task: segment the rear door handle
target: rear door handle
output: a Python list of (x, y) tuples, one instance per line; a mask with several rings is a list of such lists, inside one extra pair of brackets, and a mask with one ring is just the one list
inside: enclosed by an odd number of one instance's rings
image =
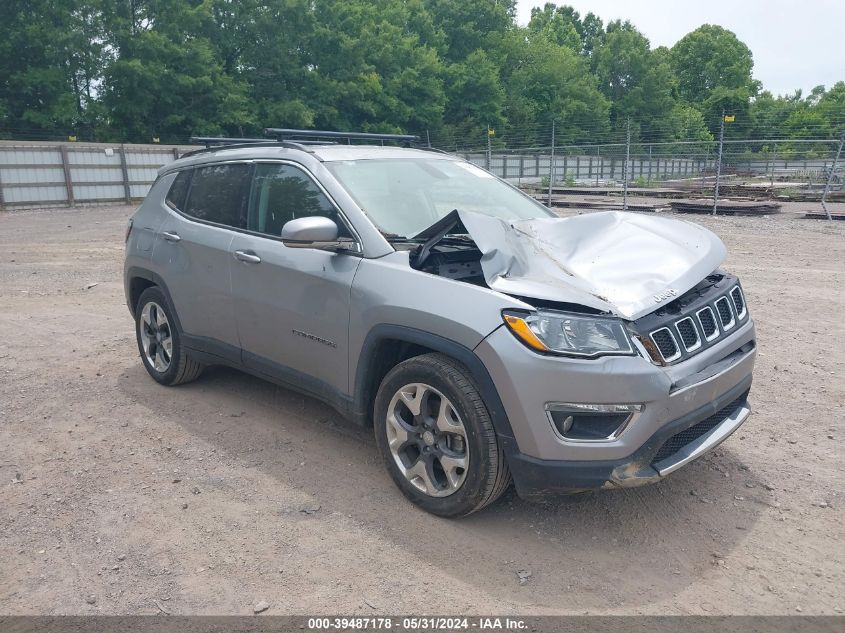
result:
[(180, 242), (181, 238), (178, 233), (172, 232), (168, 232), (164, 231), (162, 235), (164, 239), (170, 242)]
[(239, 250), (235, 252), (235, 256), (238, 260), (249, 263), (254, 263), (256, 264), (261, 262), (261, 258), (252, 252), (250, 251), (245, 251)]

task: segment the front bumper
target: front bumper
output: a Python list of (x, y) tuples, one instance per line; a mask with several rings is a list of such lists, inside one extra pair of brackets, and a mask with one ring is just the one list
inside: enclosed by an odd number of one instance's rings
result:
[[(610, 357), (591, 361), (537, 355), (518, 343), (508, 331), (500, 327), (474, 350), (489, 371), (511, 427), (503, 440), (517, 491), (523, 497), (606, 488), (637, 486), (655, 482), (721, 443), (746, 420), (751, 411), (747, 401), (756, 353), (754, 324), (749, 320), (731, 335), (710, 348), (685, 361), (669, 367), (659, 367), (640, 357)], [(644, 404), (643, 411), (615, 439), (595, 442), (568, 442), (555, 433), (545, 411), (545, 403)], [(661, 451), (664, 443), (688, 428), (687, 432)]]
[[(518, 494), (523, 498), (535, 498), (558, 494), (568, 494), (595, 489), (634, 487), (654, 483), (717, 446), (741, 426), (752, 412), (747, 398), (751, 383), (751, 376), (712, 402), (664, 426), (633, 454), (623, 459), (587, 461), (541, 460), (516, 452), (511, 452), (507, 457)], [(715, 415), (719, 418), (713, 427), (665, 458), (655, 461), (655, 457), (665, 443), (678, 434), (706, 422)]]

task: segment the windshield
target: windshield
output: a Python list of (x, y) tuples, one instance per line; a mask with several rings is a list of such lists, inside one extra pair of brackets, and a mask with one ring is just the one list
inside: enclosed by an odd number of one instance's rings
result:
[(455, 209), (463, 211), (471, 211), (507, 220), (547, 217), (551, 214), (540, 204), (479, 168), (467, 162), (438, 159), (370, 159), (327, 162), (326, 166), (378, 228), (389, 237), (411, 238)]

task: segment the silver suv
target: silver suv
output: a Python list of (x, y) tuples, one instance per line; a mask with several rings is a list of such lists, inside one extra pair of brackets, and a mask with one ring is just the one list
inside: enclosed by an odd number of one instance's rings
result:
[(472, 513), (495, 501), (512, 482), (522, 498), (635, 486), (658, 481), (723, 441), (746, 420), (755, 353), (755, 331), (738, 278), (720, 268), (726, 248), (712, 232), (688, 222), (628, 213), (593, 213), (562, 219), (514, 187), (470, 163), (442, 153), (398, 147), (281, 141), (218, 146), (195, 152), (165, 166), (127, 229), (125, 288), (143, 364), (155, 381), (170, 386), (196, 379), (205, 365), (226, 364), (321, 399), (361, 427), (371, 427), (388, 471), (406, 497), (431, 513), (451, 517)]

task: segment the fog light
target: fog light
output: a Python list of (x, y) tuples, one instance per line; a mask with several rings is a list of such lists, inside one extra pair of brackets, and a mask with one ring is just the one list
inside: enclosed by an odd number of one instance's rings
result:
[(642, 404), (609, 404), (553, 403), (547, 403), (546, 408), (551, 423), (557, 435), (566, 440), (571, 441), (598, 442), (615, 440), (644, 408)]

